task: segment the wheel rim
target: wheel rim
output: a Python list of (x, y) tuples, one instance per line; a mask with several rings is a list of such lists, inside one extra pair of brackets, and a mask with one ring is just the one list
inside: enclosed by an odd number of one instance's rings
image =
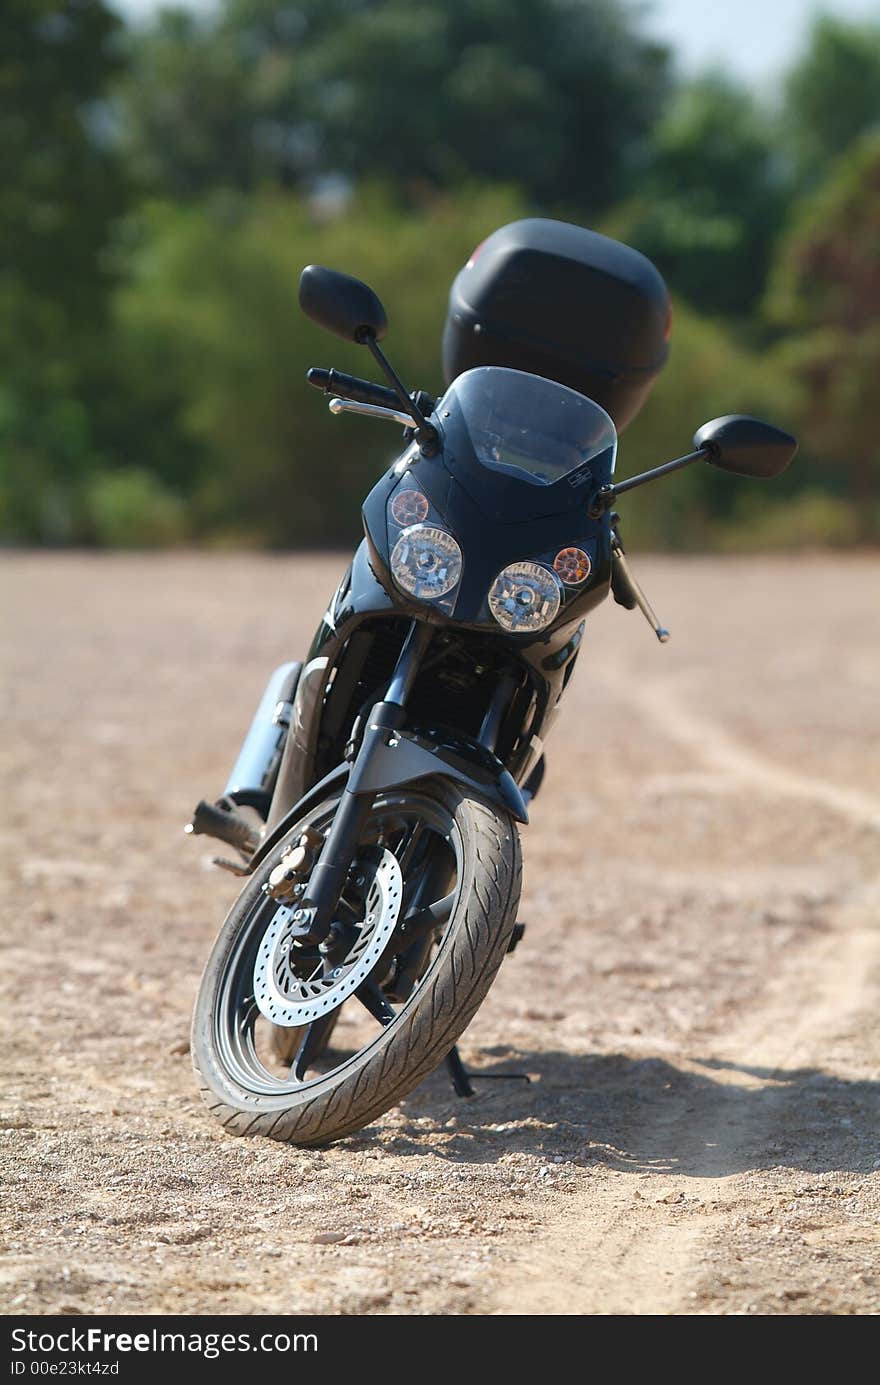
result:
[(319, 1019), (342, 1004), (370, 974), (390, 942), (399, 923), (402, 900), (402, 874), (394, 853), (385, 848), (375, 862), (358, 862), (368, 880), (363, 915), (350, 947), (338, 964), (328, 968), (320, 955), (312, 956), (313, 950), (304, 951), (291, 942), (291, 932), (295, 925), (295, 912), (292, 906), (277, 905), (261, 940), (254, 969), (255, 999), (262, 1014), (275, 1025), (302, 1027)]
[[(264, 941), (282, 907), (261, 892), (249, 907), (224, 971), (214, 1018), (216, 1050), (227, 1073), (253, 1100), (277, 1098), (281, 1106), (286, 1098), (315, 1087), (360, 1062), (401, 1019), (436, 966), (458, 903), (463, 873), (463, 841), (453, 813), (434, 798), (410, 793), (385, 796), (375, 804), (358, 853), (391, 853), (402, 882), (402, 897), (394, 930), (366, 976), (336, 1004), (296, 1030), (302, 1035), (289, 1068), (277, 1061), (273, 1072), (267, 1044), (260, 1041), (261, 1026), (267, 1025), (256, 996), (255, 977), (267, 956)], [(400, 954), (401, 924), (449, 893), (453, 898), (452, 908), (410, 996), (393, 1004), (382, 985), (393, 973), (392, 959)], [(345, 1020), (351, 1011), (371, 1026), (355, 1025), (364, 1041), (356, 1040), (350, 1052), (328, 1055), (326, 1047), (337, 1020)], [(298, 833), (307, 825), (326, 833), (337, 805), (329, 802), (296, 827)], [(285, 849), (281, 847), (261, 866), (260, 879), (265, 880)], [(316, 1070), (316, 1063), (323, 1058), (323, 1070)]]

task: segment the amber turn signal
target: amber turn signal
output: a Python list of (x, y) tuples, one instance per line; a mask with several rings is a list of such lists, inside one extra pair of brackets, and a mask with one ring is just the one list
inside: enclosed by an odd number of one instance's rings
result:
[(558, 552), (553, 563), (554, 570), (565, 585), (579, 585), (587, 579), (591, 571), (591, 561), (586, 552), (576, 547), (568, 547)]
[(418, 490), (406, 489), (398, 492), (393, 498), (390, 505), (390, 513), (395, 522), (403, 527), (421, 523), (426, 518), (429, 508), (429, 503), (425, 495)]

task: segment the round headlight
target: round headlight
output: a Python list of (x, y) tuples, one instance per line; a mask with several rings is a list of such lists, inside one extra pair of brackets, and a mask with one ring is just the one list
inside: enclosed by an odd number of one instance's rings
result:
[(462, 569), (462, 555), (458, 543), (448, 532), (429, 526), (415, 525), (406, 529), (397, 540), (391, 555), (391, 571), (395, 581), (404, 591), (420, 600), (432, 600), (442, 597), (454, 588), (460, 580)]
[(493, 616), (503, 628), (514, 633), (527, 633), (542, 630), (554, 620), (560, 608), (562, 592), (561, 584), (555, 573), (541, 564), (523, 560), (508, 566), (495, 578), (488, 595), (489, 606)]

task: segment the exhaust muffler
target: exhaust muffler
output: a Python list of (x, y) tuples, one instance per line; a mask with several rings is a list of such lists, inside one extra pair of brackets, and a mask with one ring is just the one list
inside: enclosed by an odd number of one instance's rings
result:
[(224, 790), (224, 796), (242, 804), (247, 803), (267, 809), (289, 727), (293, 700), (302, 665), (298, 661), (282, 665), (274, 671), (267, 685)]

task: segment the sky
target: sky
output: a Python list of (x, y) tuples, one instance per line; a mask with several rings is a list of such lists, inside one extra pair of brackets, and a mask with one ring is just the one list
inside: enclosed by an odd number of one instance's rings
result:
[[(848, 18), (880, 20), (880, 0), (773, 0), (647, 0), (645, 7), (651, 15), (649, 28), (672, 46), (684, 71), (692, 71), (718, 64), (731, 68), (736, 74), (758, 87), (767, 87), (783, 71), (801, 48), (812, 16), (818, 9)], [(145, 17), (161, 6), (162, 0), (114, 0), (116, 7), (131, 17)], [(174, 0), (197, 11), (211, 10), (214, 0)]]
[(686, 70), (700, 69), (716, 63), (731, 67), (742, 77), (762, 85), (783, 71), (798, 54), (814, 15), (821, 11), (848, 18), (880, 20), (880, 0), (827, 0), (823, 5), (811, 0), (654, 0), (652, 29), (670, 43)]

